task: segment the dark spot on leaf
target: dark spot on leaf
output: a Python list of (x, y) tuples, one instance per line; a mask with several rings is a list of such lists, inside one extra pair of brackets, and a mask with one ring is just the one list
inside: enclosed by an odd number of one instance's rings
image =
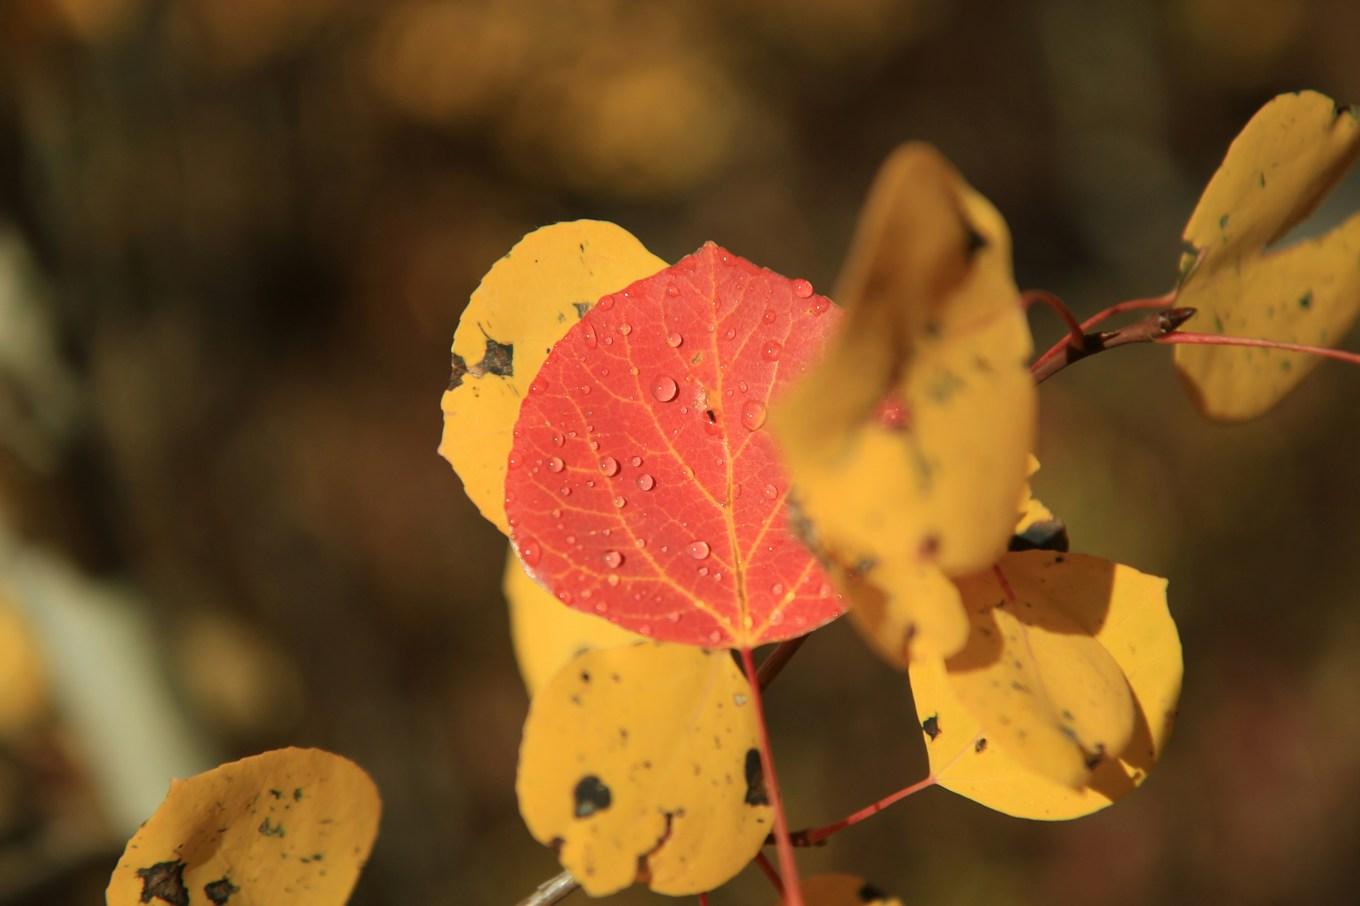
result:
[(451, 356), (451, 373), (446, 389), (450, 391), (455, 389), (461, 385), (464, 375), (469, 371), (465, 361), (460, 355), (453, 353)]
[(1226, 230), (1230, 219), (1230, 215), (1225, 213), (1220, 217), (1219, 224), (1220, 230)]
[(612, 796), (608, 787), (595, 775), (587, 775), (578, 782), (573, 792), (574, 800), (574, 815), (578, 818), (583, 818), (608, 808), (612, 801)]
[(270, 789), (269, 792), (272, 797), (276, 800), (279, 800), (283, 798), (283, 794), (282, 790), (276, 789)]
[(887, 899), (887, 894), (876, 886), (870, 883), (865, 883), (857, 892), (858, 898), (865, 903), (871, 903), (875, 901)]
[(964, 225), (966, 233), (965, 240), (965, 250), (967, 257), (971, 259), (978, 252), (987, 247), (987, 240), (968, 223), (965, 220)]
[(580, 673), (580, 678), (583, 683), (589, 683), (591, 680), (591, 676), (588, 671), (582, 670)]
[(1096, 745), (1094, 751), (1086, 754), (1085, 765), (1088, 769), (1094, 769), (1105, 757), (1105, 745), (1102, 743)]
[(300, 801), (303, 797), (303, 793), (302, 788), (295, 788), (293, 791), (293, 797), (294, 801)]
[(933, 559), (937, 557), (939, 553), (941, 544), (939, 536), (934, 534), (927, 534), (921, 539), (918, 551), (918, 556), (922, 559)]
[(484, 357), (480, 365), (481, 371), (504, 377), (513, 376), (513, 344), (502, 344), (487, 336)]
[(938, 714), (930, 716), (923, 721), (921, 725), (923, 731), (932, 741), (940, 735), (941, 731), (939, 724)]
[(1067, 552), (1070, 548), (1070, 541), (1065, 524), (1059, 519), (1037, 521), (1023, 531), (1012, 536), (1008, 546), (1009, 551), (1045, 550)]
[(1312, 301), (1313, 297), (1310, 289), (1304, 293), (1300, 298), (1298, 302), (1299, 307), (1304, 310), (1310, 309), (1312, 305)]
[(744, 798), (745, 804), (754, 806), (770, 804), (763, 777), (763, 768), (759, 750), (752, 748), (747, 750), (744, 757), (744, 772), (747, 789)]
[(705, 415), (710, 423), (717, 423), (717, 418), (716, 414), (714, 410), (710, 408), (705, 410)]
[(586, 302), (573, 302), (572, 304), (578, 315), (578, 319), (583, 318), (590, 308), (590, 303)]
[(267, 816), (258, 827), (258, 832), (263, 835), (281, 838), (285, 836), (285, 831), (282, 823), (272, 824)]
[(140, 899), (140, 903), (150, 903), (154, 897), (174, 906), (189, 906), (189, 894), (183, 883), (184, 862), (176, 860), (158, 863), (146, 868), (138, 869), (137, 874), (144, 884)]
[(987, 741), (985, 737), (979, 737), (974, 744), (975, 753), (982, 753), (987, 748)]
[(239, 888), (232, 884), (226, 876), (220, 879), (209, 883), (204, 886), (204, 894), (214, 906), (224, 906), (233, 894), (239, 891)]

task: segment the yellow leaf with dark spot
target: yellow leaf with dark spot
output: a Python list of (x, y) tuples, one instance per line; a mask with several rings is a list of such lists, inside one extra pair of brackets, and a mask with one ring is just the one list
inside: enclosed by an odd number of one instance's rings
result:
[(557, 848), (559, 859), (590, 895), (611, 894), (638, 880), (660, 894), (683, 895), (707, 891), (726, 882), (752, 860), (771, 828), (772, 817), (761, 770), (757, 717), (749, 685), (728, 653), (678, 644), (644, 643), (584, 653), (565, 666), (533, 697), (523, 736), (517, 782), (520, 811), (535, 839)]
[[(1322, 236), (1278, 249), (1271, 246), (1310, 213), (1360, 154), (1360, 110), (1338, 107), (1331, 99), (1312, 91), (1279, 96), (1262, 107), (1233, 142), (1223, 162), (1205, 190), (1182, 236), (1194, 253), (1187, 253), (1175, 304), (1199, 309), (1195, 323), (1210, 333), (1332, 347), (1341, 341), (1360, 312), (1360, 212)], [(1248, 420), (1267, 411), (1317, 365), (1317, 356), (1273, 350), (1178, 344), (1173, 359), (1205, 414), (1223, 420)]]
[(576, 221), (545, 226), (527, 235), (492, 267), (470, 299), (453, 338), (451, 379), (442, 399), (444, 426), (439, 452), (457, 471), (469, 496), (486, 518), (508, 535), (504, 506), (504, 485), (512, 432), (524, 395), (552, 347), (600, 297), (619, 290), (666, 267), (665, 262), (652, 255), (631, 234), (614, 224), (596, 221)]
[[(1013, 528), (1035, 430), (1036, 390), (1025, 363), (1033, 348), (1011, 271), (1009, 234), (1002, 218), (932, 147), (906, 144), (889, 157), (875, 181), (837, 289), (848, 316), (822, 361), (793, 389), (773, 419), (798, 499), (820, 541), (847, 562), (934, 563), (951, 576), (988, 567), (1005, 549)], [(892, 399), (895, 416), (886, 419), (880, 405)]]
[[(932, 774), (948, 789), (1003, 813), (1030, 819), (1065, 820), (1098, 811), (1140, 785), (1168, 740), (1181, 683), (1182, 669), (1180, 640), (1166, 605), (1165, 580), (1092, 557), (1042, 552), (1008, 555), (1002, 565), (1020, 603), (1002, 608), (1029, 612), (1027, 633), (1063, 634), (1099, 644), (1122, 672), (1134, 701), (1133, 730), (1122, 750), (1107, 752), (1078, 788), (1036, 771), (1032, 757), (1018, 757), (1034, 741), (1016, 739), (1021, 715), (1032, 715), (1033, 708), (1010, 712), (985, 711), (981, 721), (958, 694), (955, 671), (967, 666), (970, 658), (982, 660), (992, 639), (981, 635), (954, 662), (922, 661), (911, 664), (910, 677), (919, 718), (931, 726), (926, 743)], [(1086, 699), (1080, 689), (1057, 689), (1058, 674), (1044, 673), (1054, 693)], [(975, 604), (985, 608), (995, 602), (985, 596)], [(1102, 672), (1096, 679), (1102, 689), (1110, 681)], [(994, 598), (1005, 593), (995, 585), (988, 590)], [(1010, 727), (1000, 722), (1001, 713), (1013, 719)], [(1070, 747), (1074, 741), (1059, 739), (1056, 743)], [(1057, 760), (1070, 766), (1073, 759), (1064, 756)], [(1055, 702), (1059, 722), (1063, 706)]]
[(516, 658), (522, 676), (531, 696), (565, 664), (584, 651), (622, 646), (644, 640), (641, 636), (623, 629), (602, 618), (568, 607), (528, 576), (514, 551), (509, 549), (504, 572), (503, 589), (509, 604), (512, 639)]
[(347, 759), (316, 749), (286, 748), (235, 761), (183, 781), (174, 781), (164, 802), (130, 841), (113, 873), (106, 895), (107, 906), (132, 906), (155, 902), (181, 906), (200, 903), (237, 906), (338, 906), (346, 902), (375, 840), (382, 803), (368, 774)]
[[(898, 898), (890, 896), (862, 878), (845, 874), (826, 874), (813, 876), (802, 880), (801, 889), (805, 906), (902, 906), (902, 901)], [(781, 898), (780, 903), (786, 902)]]

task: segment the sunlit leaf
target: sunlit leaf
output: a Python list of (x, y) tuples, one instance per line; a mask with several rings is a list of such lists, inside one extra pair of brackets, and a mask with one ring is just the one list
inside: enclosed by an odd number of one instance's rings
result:
[(1034, 434), (1035, 388), (1025, 364), (1032, 344), (1010, 271), (1010, 240), (1005, 224), (988, 202), (971, 190), (935, 149), (908, 144), (889, 157), (874, 184), (836, 293), (848, 314), (822, 362), (790, 394), (774, 420), (800, 503), (821, 546), (844, 563), (934, 563), (950, 576), (983, 569), (1004, 551), (1012, 531)]
[[(979, 709), (959, 695), (961, 674), (974, 673), (962, 685), (982, 686), (982, 695), (1004, 696), (1008, 673), (1024, 684), (1033, 680), (1001, 662), (1013, 653), (992, 651), (1001, 626), (987, 627), (994, 635), (977, 633), (966, 650), (947, 663), (929, 659), (911, 664), (910, 677), (918, 714), (924, 729), (931, 770), (941, 785), (989, 807), (1019, 817), (1050, 820), (1074, 818), (1101, 809), (1140, 785), (1168, 739), (1180, 688), (1182, 665), (1178, 634), (1165, 604), (1165, 580), (1096, 558), (1047, 552), (1007, 555), (1002, 568), (1018, 599), (995, 613), (1015, 612), (1026, 639), (1038, 643), (1033, 651), (1052, 704), (1040, 709), (1030, 705)], [(1081, 708), (1099, 708), (1088, 683), (1104, 694), (1111, 680), (1104, 671), (1074, 666), (1090, 659), (1083, 649), (1092, 641), (1100, 646), (1121, 672), (1133, 697), (1132, 734), (1119, 750), (1108, 749), (1079, 787), (1052, 778), (1054, 772), (1035, 764), (1039, 739), (1060, 750), (1052, 764), (1066, 765), (1064, 781), (1083, 773), (1069, 752), (1078, 743), (1059, 728), (1056, 739), (1048, 727), (1071, 725), (1078, 734), (1093, 732), (1079, 727), (1081, 711), (1066, 721), (1063, 700), (1086, 702)], [(987, 608), (1005, 595), (997, 585), (980, 581), (970, 583), (969, 603)], [(1076, 751), (1079, 759), (1093, 746), (1089, 741)], [(991, 687), (989, 677), (1003, 683), (1003, 688)], [(1038, 714), (1039, 729), (1030, 721)]]
[(891, 896), (872, 884), (859, 877), (845, 874), (824, 874), (802, 879), (801, 890), (805, 906), (903, 906), (899, 898)]
[(470, 498), (488, 520), (508, 534), (503, 502), (507, 455), (511, 446), (511, 433), (523, 397), (552, 346), (604, 295), (665, 267), (665, 263), (651, 254), (630, 234), (613, 224), (594, 221), (577, 221), (546, 226), (527, 235), (490, 269), (469, 301), (453, 338), (451, 379), (443, 398), (444, 426), (439, 452), (455, 467)]
[(376, 836), (381, 805), (376, 788), (366, 773), (347, 759), (321, 750), (287, 748), (229, 763), (184, 781), (174, 781), (164, 802), (131, 840), (113, 873), (106, 895), (108, 906), (162, 903), (178, 906), (200, 903), (241, 906), (339, 906), (347, 901)]
[(506, 484), (506, 505), (514, 542), (525, 565), (560, 601), (657, 639), (715, 646), (751, 645), (800, 635), (838, 616), (843, 609), (818, 563), (789, 530), (788, 483), (765, 424), (767, 405), (819, 350), (840, 314), (805, 281), (784, 278), (710, 244), (665, 271), (601, 300), (549, 355), (522, 406)]
[(658, 892), (676, 895), (706, 891), (727, 881), (751, 861), (771, 828), (772, 813), (763, 783), (756, 712), (748, 683), (728, 653), (672, 644), (643, 643), (631, 646), (583, 653), (561, 670), (532, 699), (522, 744), (517, 785), (521, 813), (534, 838), (557, 849), (561, 864), (594, 896), (615, 892), (639, 879)]
[(642, 637), (618, 627), (604, 619), (565, 606), (549, 592), (528, 576), (512, 548), (508, 553), (503, 579), (503, 589), (509, 603), (512, 638), (516, 659), (531, 696), (574, 656), (588, 650), (616, 647), (642, 641)]
[(961, 649), (966, 643), (970, 626), (957, 586), (931, 563), (900, 563), (887, 562), (875, 569), (871, 576), (858, 576), (852, 570), (837, 574), (839, 586), (845, 590), (851, 620), (872, 650), (891, 665), (904, 670), (912, 659), (945, 657)]
[[(1199, 328), (1220, 334), (1326, 346), (1339, 344), (1360, 312), (1360, 212), (1323, 236), (1276, 249), (1273, 245), (1305, 218), (1360, 154), (1360, 110), (1340, 107), (1318, 92), (1303, 92), (1276, 97), (1255, 115), (1230, 146), (1226, 158), (1206, 188), (1183, 234), (1190, 249), (1175, 304), (1197, 308)], [(1225, 420), (1250, 419), (1268, 410), (1317, 364), (1316, 356), (1271, 350), (1181, 344), (1175, 349), (1175, 363), (1206, 415)]]

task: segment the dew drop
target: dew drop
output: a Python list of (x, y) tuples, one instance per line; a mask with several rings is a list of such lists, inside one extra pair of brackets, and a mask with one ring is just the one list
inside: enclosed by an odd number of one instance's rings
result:
[(744, 380), (739, 382), (738, 387), (741, 393), (745, 393), (749, 391), (749, 384)]
[(773, 500), (777, 498), (779, 493), (778, 489), (773, 483), (766, 483), (762, 489), (762, 494), (766, 499)]
[(781, 583), (775, 583), (770, 590), (772, 595), (779, 597), (785, 593), (785, 586)]
[(724, 339), (730, 340), (734, 339), (736, 335), (736, 332), (734, 328), (729, 328), (724, 334)]
[(509, 456), (507, 462), (508, 468), (514, 469), (521, 465), (522, 459), (520, 455), (516, 452), (512, 452)]
[(599, 466), (601, 471), (607, 476), (611, 477), (617, 474), (620, 468), (618, 461), (614, 458), (610, 456), (604, 456), (599, 461)]
[[(612, 346), (614, 341), (613, 336), (606, 336), (603, 341), (605, 346)], [(603, 373), (607, 375), (607, 369)]]
[(633, 329), (630, 323), (625, 322), (619, 324), (617, 328), (618, 331), (621, 335), (626, 336), (630, 335)]
[(588, 479), (586, 482), (586, 487), (593, 488), (597, 485), (593, 479)]
[(607, 584), (612, 587), (616, 587), (619, 583), (620, 579), (617, 574), (612, 573), (606, 576), (606, 580)]
[(777, 317), (776, 313), (773, 308), (767, 308), (762, 315), (762, 323), (766, 325), (772, 325), (775, 321)]
[(777, 360), (782, 352), (782, 345), (776, 341), (767, 341), (762, 350), (762, 357), (768, 361), (773, 361)]
[(573, 600), (573, 596), (571, 592), (567, 590), (563, 590), (558, 595), (559, 600), (566, 604), (571, 604)]
[(613, 294), (603, 296), (598, 302), (597, 308), (601, 310), (608, 310), (612, 308), (616, 301)]
[(722, 633), (718, 630), (714, 630), (709, 633), (708, 638), (710, 642), (715, 644), (721, 641), (722, 637)]
[(564, 461), (559, 457), (554, 456), (546, 461), (546, 466), (550, 472), (559, 473), (564, 469), (565, 465)]
[(683, 344), (683, 337), (678, 333), (671, 332), (666, 338), (666, 344), (672, 348), (677, 348)]
[(541, 548), (538, 543), (532, 540), (526, 540), (518, 546), (519, 555), (526, 566), (532, 567), (539, 563), (541, 559)]
[(623, 557), (621, 553), (615, 550), (609, 550), (603, 554), (602, 559), (605, 566), (611, 569), (616, 569), (622, 565), (623, 561)]
[(810, 297), (813, 293), (813, 288), (810, 282), (805, 279), (797, 278), (791, 282), (793, 294), (799, 298), (805, 299)]
[(627, 504), (627, 500), (622, 496), (615, 496), (612, 501), (615, 508), (621, 509)]
[(814, 316), (822, 315), (830, 306), (830, 302), (822, 296), (814, 300), (810, 308), (810, 313)]
[(554, 519), (559, 519), (563, 516), (563, 511), (559, 508), (554, 508), (552, 511), (552, 515)]
[(635, 455), (630, 458), (629, 462), (631, 466), (636, 467), (640, 467), (643, 461), (641, 457)]
[(637, 477), (636, 482), (638, 488), (643, 491), (650, 491), (655, 485), (655, 480), (652, 475), (645, 473)]
[(744, 427), (749, 430), (754, 431), (758, 429), (765, 423), (767, 411), (765, 404), (757, 400), (747, 400), (743, 406), (741, 416), (741, 420)]
[(547, 390), (549, 385), (547, 381), (541, 377), (539, 378), (535, 378), (531, 383), (529, 388), (531, 393), (541, 393)]
[(676, 382), (668, 376), (660, 376), (653, 382), (652, 389), (652, 393), (655, 399), (660, 402), (668, 402), (675, 399), (678, 393), (678, 386)]
[(666, 287), (665, 290), (666, 295), (671, 296), (677, 296), (679, 291), (675, 285), (671, 284)]
[(559, 490), (559, 495), (565, 497), (571, 495), (572, 489), (568, 486), (563, 485)]
[(700, 577), (708, 576), (709, 571), (708, 567), (704, 566), (698, 568), (697, 572)]
[(646, 539), (638, 538), (635, 541), (635, 546), (639, 549), (644, 549), (647, 545)]
[(690, 543), (687, 547), (687, 551), (690, 556), (697, 560), (702, 560), (708, 557), (710, 553), (710, 546), (705, 542), (701, 540)]

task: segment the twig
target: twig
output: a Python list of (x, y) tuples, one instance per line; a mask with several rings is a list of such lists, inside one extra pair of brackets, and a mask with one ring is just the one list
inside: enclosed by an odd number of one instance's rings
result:
[(808, 634), (780, 642), (762, 661), (757, 672), (757, 678), (760, 689), (764, 690), (769, 686), (808, 638)]
[(782, 900), (784, 893), (784, 886), (780, 876), (763, 852), (757, 852), (754, 862), (764, 874), (776, 891)]
[(775, 840), (781, 873), (785, 883), (787, 906), (803, 906), (795, 856), (790, 842), (786, 816), (776, 774), (772, 748), (765, 716), (762, 696), (753, 657), (749, 647), (742, 647), (741, 654), (746, 675), (752, 689), (760, 738), (760, 752), (766, 792), (773, 810)]
[[(1084, 333), (1114, 316), (1130, 311), (1168, 308), (1175, 300), (1175, 290), (1160, 296), (1127, 300), (1116, 303), (1094, 314), (1081, 322), (1079, 332)], [(1031, 368), (1036, 369), (1062, 352), (1070, 343), (1068, 337), (1058, 341), (1035, 360)]]
[(1194, 308), (1174, 308), (1156, 312), (1118, 329), (1084, 334), (1080, 345), (1066, 344), (1054, 355), (1046, 360), (1043, 356), (1030, 367), (1036, 383), (1041, 383), (1067, 366), (1097, 353), (1120, 346), (1144, 342), (1164, 341), (1196, 313)]
[[(880, 799), (833, 823), (817, 828), (804, 829), (791, 833), (790, 840), (792, 845), (800, 847), (821, 846), (826, 839), (842, 830), (855, 825), (880, 812), (899, 801), (936, 784), (938, 779), (932, 775)], [(771, 841), (767, 838), (766, 844)]]
[(579, 888), (579, 884), (569, 872), (564, 870), (559, 874), (539, 885), (535, 892), (520, 902), (517, 906), (553, 906), (565, 899)]
[(1207, 345), (1215, 345), (1271, 349), (1315, 355), (1360, 366), (1360, 354), (1344, 350), (1279, 341), (1188, 332), (1171, 334), (1154, 340), (1166, 344)]
[(1066, 342), (1073, 344), (1080, 344), (1083, 337), (1083, 327), (1059, 297), (1054, 294), (1044, 290), (1029, 290), (1022, 294), (1021, 299), (1022, 306), (1028, 308), (1037, 302), (1044, 304), (1059, 316), (1068, 330), (1068, 337)]

